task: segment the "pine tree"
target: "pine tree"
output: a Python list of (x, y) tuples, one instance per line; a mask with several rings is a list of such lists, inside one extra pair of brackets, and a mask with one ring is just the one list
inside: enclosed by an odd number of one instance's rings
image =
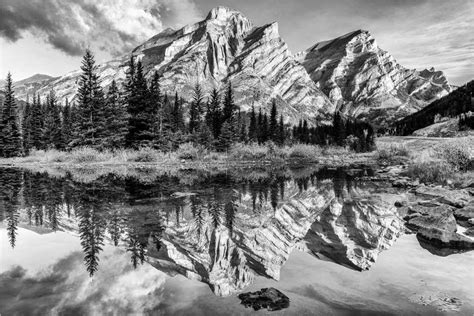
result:
[(69, 101), (66, 97), (65, 105), (62, 111), (62, 139), (63, 143), (61, 147), (65, 149), (69, 148), (69, 143), (71, 142), (72, 138), (72, 115), (71, 104), (70, 106)]
[(333, 127), (334, 131), (333, 135), (335, 142), (338, 146), (342, 146), (344, 143), (346, 137), (345, 128), (344, 124), (345, 125), (340, 112), (336, 112), (334, 115), (333, 120)]
[(93, 56), (90, 50), (86, 50), (81, 67), (82, 73), (79, 82), (79, 86), (77, 96), (78, 100), (77, 109), (77, 118), (74, 136), (72, 143), (73, 146), (90, 146), (101, 149), (103, 144), (103, 133), (105, 125), (105, 117), (103, 112), (105, 100), (103, 92), (97, 72), (97, 67)]
[(226, 151), (229, 149), (233, 142), (234, 138), (234, 134), (233, 129), (229, 122), (227, 121), (226, 120), (222, 126), (221, 132), (219, 136), (218, 141), (216, 146), (217, 150), (222, 151)]
[(150, 93), (150, 100), (152, 108), (153, 113), (153, 117), (152, 121), (153, 125), (153, 143), (155, 147), (158, 147), (160, 143), (160, 138), (163, 131), (163, 97), (161, 93), (161, 90), (159, 82), (160, 77), (156, 71), (155, 72), (151, 81), (149, 89)]
[(41, 102), (39, 95), (38, 96), (34, 96), (32, 105), (31, 124), (31, 144), (33, 148), (38, 149), (42, 149), (43, 147), (42, 134), (43, 136), (43, 124), (44, 120)]
[(63, 149), (62, 146), (64, 144), (62, 138), (62, 131), (61, 124), (60, 111), (55, 94), (52, 89), (47, 97), (43, 136), (43, 142), (48, 148)]
[(110, 86), (107, 94), (104, 112), (105, 118), (106, 119), (104, 135), (104, 146), (108, 148), (123, 148), (125, 145), (126, 136), (128, 132), (128, 125), (127, 112), (125, 106), (124, 106), (117, 86), (115, 80), (113, 80)]
[(13, 157), (22, 155), (23, 151), (19, 123), (18, 110), (14, 95), (12, 78), (10, 73), (8, 73), (5, 86), (5, 97), (2, 111), (0, 128), (1, 126), (0, 154), (4, 157)]
[[(143, 67), (141, 61), (138, 61), (134, 70), (134, 78), (130, 79), (131, 85), (128, 89), (127, 102), (128, 100), (127, 109), (129, 115), (128, 120), (127, 146), (134, 148), (138, 148), (144, 146), (152, 146), (153, 142), (154, 129), (153, 124), (154, 113), (153, 112), (153, 106), (150, 101), (150, 93), (148, 89), (147, 83), (143, 73)], [(131, 70), (133, 66), (133, 61), (131, 61), (130, 68)]]
[(273, 141), (277, 143), (278, 141), (278, 119), (276, 106), (276, 102), (277, 101), (273, 100), (272, 105), (270, 116), (269, 129), (269, 138)]
[(27, 99), (26, 104), (23, 111), (22, 128), (23, 146), (25, 155), (28, 155), (32, 147), (31, 127), (32, 117), (32, 106), (31, 106), (29, 101), (29, 97), (27, 95)]
[(284, 116), (280, 115), (280, 118), (278, 126), (277, 140), (276, 141), (279, 145), (283, 145), (285, 142), (286, 135), (285, 134), (285, 128), (284, 124), (283, 117)]
[(257, 120), (254, 106), (252, 106), (252, 109), (250, 117), (250, 123), (248, 133), (248, 137), (250, 142), (254, 142), (258, 141), (257, 124)]
[(176, 91), (175, 96), (174, 104), (172, 112), (172, 124), (171, 124), (173, 133), (174, 132), (183, 131), (185, 123), (184, 124), (184, 119), (182, 106), (182, 102), (178, 95)]
[(229, 82), (227, 90), (224, 97), (223, 112), (223, 121), (227, 121), (231, 124), (232, 120), (234, 117), (237, 111), (237, 107), (234, 101), (233, 91), (231, 83)]
[(262, 109), (260, 108), (257, 121), (257, 126), (256, 131), (257, 129), (257, 139), (259, 144), (263, 143), (264, 142), (263, 137), (264, 139), (263, 122), (263, 118)]
[(193, 93), (192, 100), (190, 104), (190, 110), (189, 131), (191, 134), (195, 133), (199, 126), (200, 126), (202, 113), (202, 105), (204, 97), (204, 94), (200, 85), (197, 83), (193, 89)]
[(266, 113), (265, 113), (263, 117), (262, 125), (261, 130), (262, 128), (262, 143), (264, 143), (268, 141), (269, 139), (269, 130), (268, 117)]
[(222, 123), (222, 119), (223, 115), (222, 116), (220, 97), (218, 90), (215, 87), (211, 93), (211, 97), (208, 104), (208, 108), (206, 116), (206, 121), (213, 134), (214, 138), (218, 139), (220, 132)]

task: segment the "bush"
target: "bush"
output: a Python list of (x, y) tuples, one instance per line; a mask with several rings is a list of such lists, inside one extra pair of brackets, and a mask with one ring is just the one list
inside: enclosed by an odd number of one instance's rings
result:
[(95, 149), (88, 147), (82, 147), (77, 149), (76, 149), (71, 152), (72, 161), (78, 163), (86, 163), (95, 162), (99, 160), (100, 152)]
[(393, 144), (389, 146), (384, 148), (380, 148), (377, 152), (377, 156), (379, 160), (390, 160), (395, 157), (409, 157), (409, 152), (407, 148), (403, 145), (393, 145)]
[(194, 143), (185, 143), (180, 145), (177, 151), (178, 158), (181, 159), (193, 160), (199, 158), (200, 156), (205, 150), (202, 146), (196, 146), (192, 144)]
[(157, 156), (156, 151), (150, 148), (146, 147), (142, 148), (140, 148), (137, 152), (133, 153), (131, 158), (128, 158), (129, 161), (140, 162), (146, 163), (153, 162), (157, 161)]
[(238, 143), (233, 146), (230, 151), (230, 156), (232, 159), (251, 160), (265, 159), (267, 155), (268, 148), (266, 146), (255, 144), (256, 143), (246, 144)]
[(313, 159), (320, 155), (321, 155), (321, 149), (318, 147), (314, 145), (298, 144), (293, 145), (290, 149), (289, 157), (293, 158), (304, 159)]
[(408, 169), (408, 176), (413, 179), (417, 179), (421, 182), (426, 183), (445, 183), (448, 179), (453, 173), (453, 169), (450, 164), (442, 161), (430, 161), (428, 162), (419, 162), (411, 164)]
[(435, 152), (439, 158), (443, 159), (456, 170), (465, 171), (469, 170), (472, 166), (471, 156), (472, 148), (470, 142), (466, 142), (465, 140), (455, 140), (448, 143), (442, 144), (435, 148)]

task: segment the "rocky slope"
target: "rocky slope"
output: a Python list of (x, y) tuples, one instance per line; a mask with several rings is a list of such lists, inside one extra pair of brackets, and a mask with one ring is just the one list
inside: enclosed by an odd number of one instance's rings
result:
[(309, 73), (312, 79), (334, 104), (346, 114), (360, 118), (366, 119), (378, 124), (390, 123), (419, 110), (433, 101), (449, 93), (451, 88), (444, 73), (433, 69), (426, 69), (421, 71), (406, 69), (401, 65), (386, 51), (380, 48), (375, 40), (368, 31), (359, 30), (331, 40), (318, 43), (305, 51), (298, 53), (296, 57)]
[[(147, 75), (151, 76), (155, 70), (161, 74), (161, 83), (163, 90), (169, 93), (180, 92), (189, 99), (191, 89), (198, 82), (208, 90), (215, 86), (223, 90), (230, 81), (236, 90), (236, 101), (244, 111), (254, 106), (269, 109), (271, 101), (275, 97), (278, 106), (287, 121), (295, 122), (301, 117), (311, 119), (320, 116), (326, 116), (334, 110), (331, 102), (316, 86), (304, 69), (293, 57), (286, 44), (279, 35), (277, 23), (256, 27), (240, 13), (223, 7), (212, 9), (205, 20), (178, 30), (168, 29), (150, 39), (125, 56), (101, 65), (98, 69), (105, 87), (114, 79), (120, 82), (125, 78), (126, 64), (131, 54), (142, 61)], [(75, 71), (44, 84), (36, 89), (43, 96), (51, 89), (55, 89), (59, 98), (73, 99), (76, 92), (80, 71)], [(26, 98), (25, 91), (18, 91), (19, 98)]]

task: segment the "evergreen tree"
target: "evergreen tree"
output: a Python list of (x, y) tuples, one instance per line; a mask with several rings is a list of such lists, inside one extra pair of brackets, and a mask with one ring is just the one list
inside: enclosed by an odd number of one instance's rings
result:
[(222, 126), (221, 132), (218, 139), (217, 146), (217, 150), (222, 151), (226, 151), (229, 149), (233, 142), (234, 138), (234, 134), (233, 129), (229, 122), (227, 121), (226, 120)]
[(69, 101), (66, 97), (65, 105), (62, 111), (62, 139), (63, 143), (61, 147), (65, 149), (69, 148), (69, 144), (72, 140), (72, 126), (73, 122), (72, 119), (72, 115), (71, 104), (70, 106)]
[(273, 100), (272, 105), (270, 116), (269, 129), (269, 138), (276, 143), (278, 143), (278, 119), (276, 106), (276, 102), (277, 101)]
[(97, 72), (97, 67), (93, 56), (90, 50), (86, 50), (81, 67), (82, 73), (79, 82), (79, 86), (77, 96), (78, 101), (77, 108), (77, 118), (72, 145), (75, 146), (90, 146), (101, 149), (103, 144), (103, 133), (105, 125), (105, 118), (103, 110), (105, 101), (103, 92)]
[(232, 126), (232, 121), (237, 111), (237, 107), (234, 101), (233, 91), (231, 83), (229, 82), (227, 90), (224, 97), (223, 112), (223, 121), (228, 121)]
[(42, 142), (43, 134), (43, 125), (44, 119), (43, 114), (40, 97), (39, 96), (34, 96), (32, 105), (31, 124), (31, 144), (33, 148), (39, 149), (43, 149), (43, 140)]
[(206, 116), (206, 120), (207, 124), (211, 130), (215, 139), (219, 137), (220, 132), (222, 123), (222, 118), (220, 98), (218, 90), (215, 87), (211, 93), (210, 101), (208, 104), (208, 108)]
[(250, 117), (250, 123), (248, 133), (248, 138), (250, 142), (254, 142), (258, 141), (257, 124), (257, 120), (254, 106), (252, 106), (252, 109)]
[[(155, 116), (153, 106), (150, 101), (150, 95), (145, 77), (143, 73), (143, 67), (140, 60), (138, 61), (134, 69), (134, 78), (128, 79), (131, 84), (128, 88), (127, 94), (127, 110), (129, 115), (128, 120), (127, 146), (134, 148), (138, 148), (144, 146), (151, 146), (153, 142), (154, 130), (154, 124), (153, 119)], [(133, 58), (130, 65), (130, 69), (134, 68)]]
[(174, 104), (172, 112), (172, 121), (171, 125), (173, 133), (174, 132), (183, 131), (185, 123), (184, 124), (184, 119), (182, 106), (182, 102), (178, 95), (176, 91), (175, 96)]
[(264, 133), (265, 135), (263, 128), (263, 118), (262, 109), (260, 108), (257, 121), (257, 129), (256, 127), (257, 133), (257, 139), (259, 144), (263, 143), (264, 141)]
[(339, 146), (343, 146), (346, 137), (345, 128), (344, 124), (345, 125), (340, 112), (336, 112), (334, 115), (333, 120), (333, 126), (334, 132), (333, 136), (337, 145)]
[(261, 126), (262, 132), (262, 143), (264, 143), (268, 141), (269, 139), (269, 130), (268, 117), (266, 113), (265, 113), (263, 117), (262, 128)]
[(161, 93), (161, 90), (159, 82), (159, 76), (156, 70), (151, 81), (149, 89), (150, 93), (150, 100), (153, 111), (153, 140), (154, 146), (159, 146), (160, 142), (160, 138), (163, 132), (163, 97)]
[(193, 94), (191, 104), (190, 102), (189, 131), (191, 133), (195, 133), (200, 125), (201, 121), (202, 111), (202, 105), (204, 97), (204, 95), (201, 87), (198, 82), (193, 89)]
[(278, 126), (278, 130), (276, 140), (277, 144), (282, 145), (285, 143), (285, 128), (284, 124), (283, 117), (281, 114)]
[(25, 106), (23, 112), (22, 128), (23, 146), (25, 155), (28, 155), (32, 147), (31, 127), (32, 117), (32, 106), (31, 106), (29, 101), (29, 97), (27, 97), (26, 105)]
[(115, 80), (113, 80), (108, 91), (105, 106), (104, 113), (106, 121), (104, 135), (104, 146), (111, 148), (121, 148), (125, 146), (125, 142), (128, 129), (127, 111), (123, 103), (117, 86)]
[(5, 85), (5, 97), (2, 111), (0, 129), (1, 127), (0, 153), (3, 157), (13, 157), (22, 155), (23, 151), (19, 123), (18, 110), (14, 95), (12, 78), (10, 73), (8, 73)]
[(63, 149), (62, 146), (64, 144), (62, 138), (62, 131), (61, 124), (60, 111), (55, 94), (52, 89), (47, 97), (46, 105), (46, 109), (44, 123), (43, 138), (43, 142), (48, 148)]

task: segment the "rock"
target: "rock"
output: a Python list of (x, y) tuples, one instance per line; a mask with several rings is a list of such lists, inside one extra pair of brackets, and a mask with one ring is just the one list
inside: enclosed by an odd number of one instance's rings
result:
[(408, 219), (407, 227), (417, 232), (417, 237), (434, 246), (440, 248), (452, 248), (461, 250), (466, 249), (474, 249), (474, 239), (472, 239), (457, 233), (457, 223), (452, 210), (443, 205), (439, 207), (431, 208), (419, 207), (418, 209), (421, 216), (416, 216)]
[(439, 202), (461, 208), (468, 204), (471, 199), (470, 195), (464, 190), (451, 190), (441, 187), (434, 187), (420, 186), (415, 189), (415, 194), (418, 196), (433, 199)]
[(274, 288), (264, 288), (259, 291), (253, 292), (243, 293), (238, 296), (242, 304), (246, 307), (252, 307), (256, 311), (265, 308), (270, 311), (274, 311), (284, 309), (289, 307), (290, 301), (288, 297), (278, 290)]
[(472, 218), (468, 220), (468, 224), (472, 225), (473, 227), (474, 225), (474, 218)]
[(318, 43), (305, 51), (297, 54), (297, 58), (307, 70), (313, 80), (329, 97), (334, 104), (341, 105), (341, 109), (344, 113), (369, 120), (374, 123), (383, 125), (388, 122), (393, 122), (399, 118), (415, 112), (439, 98), (449, 93), (452, 89), (443, 73), (434, 69), (419, 71), (407, 69), (400, 65), (390, 54), (379, 47), (376, 41), (368, 31), (358, 30), (334, 39)]
[(472, 237), (474, 237), (474, 227), (471, 227), (467, 229), (464, 233), (466, 235)]
[(472, 202), (460, 209), (456, 209), (454, 212), (454, 216), (455, 216), (457, 220), (464, 221), (469, 221), (470, 219), (474, 219), (474, 203)]

